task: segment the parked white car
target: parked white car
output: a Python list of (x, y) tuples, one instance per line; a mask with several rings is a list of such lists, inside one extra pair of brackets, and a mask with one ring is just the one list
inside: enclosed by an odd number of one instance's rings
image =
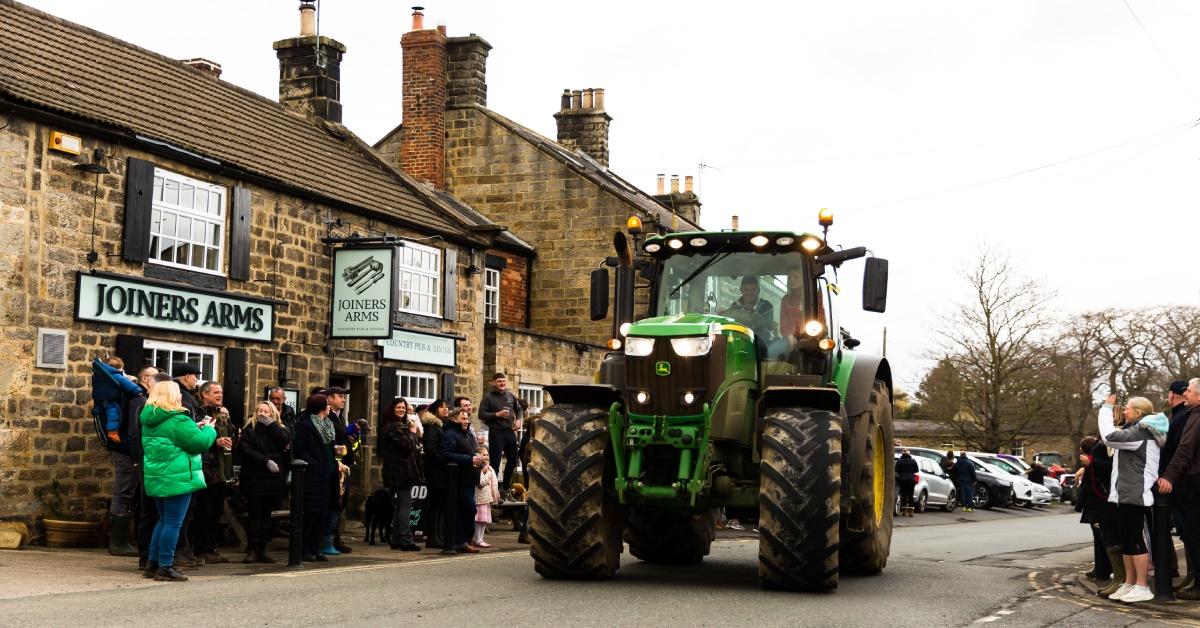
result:
[[(1010, 473), (1018, 473), (1025, 475), (1032, 467), (1019, 458), (1010, 455), (1000, 454), (992, 454), (991, 456), (997, 465), (1004, 470), (1009, 471), (1009, 467), (1013, 467)], [(1043, 484), (1050, 492), (1053, 500), (1061, 500), (1063, 496), (1063, 492), (1062, 485), (1059, 479), (1054, 478), (1047, 474), (1043, 479)]]
[(1015, 503), (1027, 507), (1049, 504), (1052, 498), (1050, 491), (1044, 486), (1035, 484), (1022, 474), (1014, 474), (1006, 470), (996, 463), (994, 455), (983, 452), (968, 452), (968, 458), (984, 467), (990, 472), (998, 474), (1012, 482), (1012, 486), (1015, 496)]

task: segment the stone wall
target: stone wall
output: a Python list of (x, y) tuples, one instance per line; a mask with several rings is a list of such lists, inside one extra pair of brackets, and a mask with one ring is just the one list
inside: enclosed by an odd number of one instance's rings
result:
[[(292, 354), (290, 386), (305, 392), (313, 386), (326, 384), (331, 374), (363, 376), (369, 387), (364, 406), (350, 418), (374, 417), (378, 403), (378, 349), (371, 340), (328, 340), (331, 254), (318, 240), (327, 234), (324, 219), (340, 219), (346, 232), (368, 233), (366, 218), (136, 150), (83, 137), (85, 157), (96, 147), (111, 156), (103, 162), (112, 172), (100, 177), (95, 219), (96, 269), (137, 278), (164, 267), (127, 262), (120, 256), (123, 231), (125, 171), (128, 157), (150, 160), (160, 167), (207, 182), (250, 188), (252, 202), (250, 281), (227, 280), (228, 294), (277, 300), (274, 342), (260, 343), (74, 320), (76, 273), (88, 270), (95, 176), (72, 168), (84, 159), (47, 150), (48, 126), (12, 116), (0, 132), (0, 320), (0, 352), (9, 357), (0, 371), (0, 517), (32, 518), (41, 509), (33, 491), (57, 477), (69, 510), (96, 516), (110, 495), (111, 467), (107, 453), (95, 435), (90, 414), (90, 359), (113, 354), (117, 334), (132, 334), (159, 341), (248, 350), (246, 414), (265, 387), (277, 384), (277, 355), (282, 352)], [(467, 273), (468, 250), (458, 252), (458, 320), (405, 316), (404, 326), (460, 335), (456, 392), (480, 391), (483, 366), (482, 279)], [(68, 330), (68, 366), (64, 371), (36, 368), (34, 345), (38, 327)], [(376, 221), (373, 230), (422, 239), (428, 236)], [(168, 280), (188, 282), (190, 273), (170, 269)], [(435, 366), (389, 363), (414, 370), (439, 371)]]
[(612, 253), (612, 235), (634, 211), (630, 206), (499, 124), (477, 109), (452, 109), (447, 111), (447, 190), (499, 224), (505, 225), (536, 248), (538, 255), (532, 277), (530, 325), (533, 329), (601, 344), (611, 337), (611, 321), (592, 322), (589, 317), (589, 273)]
[(607, 349), (603, 346), (587, 343), (561, 336), (537, 332), (533, 330), (488, 324), (485, 329), (485, 345), (487, 349), (484, 357), (483, 376), (485, 384), (493, 372), (504, 372), (509, 376), (514, 390), (521, 384), (549, 385), (562, 384), (591, 384)]

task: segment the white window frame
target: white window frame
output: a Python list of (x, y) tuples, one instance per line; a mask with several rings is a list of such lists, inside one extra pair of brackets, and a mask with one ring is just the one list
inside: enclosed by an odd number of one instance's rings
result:
[(1012, 455), (1017, 457), (1023, 459), (1025, 454), (1025, 445), (1024, 441), (1015, 441), (1012, 445), (1010, 449)]
[(518, 384), (518, 397), (526, 400), (529, 406), (527, 412), (530, 414), (540, 414), (544, 407), (545, 399), (545, 393), (542, 385), (532, 384)]
[[(398, 395), (406, 400), (412, 406), (431, 403), (438, 398), (438, 373), (419, 371), (397, 370), (397, 387)], [(419, 392), (426, 392), (428, 396), (421, 396)]]
[(500, 290), (501, 270), (493, 268), (485, 268), (485, 274), (484, 289), (485, 323), (499, 323), (500, 317)]
[(956, 449), (954, 448), (953, 443), (942, 443), (941, 448), (942, 450), (947, 451), (955, 451)]
[[(199, 356), (199, 367), (203, 374), (197, 378), (200, 383), (216, 379), (219, 372), (219, 366), (220, 350), (216, 347), (159, 341), (147, 339), (143, 341), (143, 356), (147, 351), (160, 352), (168, 352), (169, 356), (166, 361), (167, 367), (166, 373), (170, 371), (170, 365), (177, 362), (190, 361), (190, 356)], [(211, 357), (211, 373), (204, 373), (204, 358)], [(157, 367), (159, 363), (157, 359), (147, 361)], [(183, 353), (183, 359), (176, 359), (175, 353)], [(136, 368), (140, 370), (141, 364)]]
[[(148, 262), (158, 265), (225, 277), (224, 265), (225, 240), (227, 235), (225, 226), (227, 191), (225, 186), (202, 181), (155, 167)], [(186, 243), (189, 248), (189, 263), (194, 260), (198, 245), (204, 250), (216, 248), (215, 270), (208, 268), (206, 264), (181, 263), (173, 260), (169, 261), (160, 259), (162, 241), (166, 236), (161, 230), (167, 214), (174, 217), (175, 235), (170, 238), (174, 243)], [(168, 202), (164, 197), (168, 183), (177, 185), (181, 193), (185, 186), (193, 189), (193, 205), (189, 206), (175, 202)], [(195, 206), (196, 192), (202, 192), (209, 198), (204, 211), (197, 210)], [(181, 219), (189, 220), (189, 230), (185, 237), (178, 237)], [(200, 241), (194, 237), (197, 221), (205, 226)], [(217, 229), (215, 243), (211, 242), (214, 227)], [(215, 211), (209, 210), (215, 202)], [(178, 249), (172, 246), (172, 251), (177, 253)]]
[[(397, 278), (399, 289), (399, 302), (397, 306), (398, 311), (434, 317), (442, 318), (441, 302), (442, 280), (442, 250), (406, 241), (400, 251)], [(420, 306), (423, 301), (429, 304), (427, 309)], [(417, 306), (406, 305), (412, 301), (417, 301)]]

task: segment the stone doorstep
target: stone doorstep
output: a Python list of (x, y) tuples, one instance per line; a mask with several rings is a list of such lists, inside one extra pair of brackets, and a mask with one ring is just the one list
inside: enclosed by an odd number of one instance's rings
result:
[[(165, 584), (141, 578), (136, 558), (112, 557), (103, 549), (83, 549), (28, 547), (21, 550), (0, 550), (0, 600), (21, 598), (30, 596), (149, 586)], [(356, 526), (344, 534), (343, 539), (354, 551), (349, 554), (328, 557), (327, 563), (303, 563), (300, 568), (287, 567), (287, 539), (273, 538), (267, 553), (277, 560), (276, 564), (241, 564), (243, 556), (234, 547), (222, 547), (219, 552), (229, 559), (228, 563), (207, 564), (197, 568), (184, 568), (179, 570), (191, 579), (203, 581), (227, 577), (286, 572), (297, 570), (307, 571), (447, 558), (439, 549), (423, 549), (418, 552), (393, 551), (385, 541), (373, 546), (364, 543), (363, 528)], [(500, 552), (528, 552), (530, 545), (517, 543), (518, 533), (511, 530), (511, 524), (506, 521), (494, 524), (484, 540), (494, 546), (477, 554), (458, 554), (464, 560)]]
[[(1057, 573), (1054, 578), (1066, 591), (1084, 600), (1092, 602), (1097, 606), (1110, 606), (1125, 609), (1144, 609), (1171, 616), (1200, 621), (1200, 602), (1177, 600), (1173, 602), (1144, 602), (1136, 604), (1126, 604), (1105, 599), (1096, 595), (1097, 591), (1107, 585), (1107, 581), (1097, 583), (1083, 575), (1092, 563), (1081, 567)], [(1154, 581), (1152, 577), (1149, 583), (1153, 591)], [(1180, 579), (1175, 579), (1174, 584), (1178, 583)]]

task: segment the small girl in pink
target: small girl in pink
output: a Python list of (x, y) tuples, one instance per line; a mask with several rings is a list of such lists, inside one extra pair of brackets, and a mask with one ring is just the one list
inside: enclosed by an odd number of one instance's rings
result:
[(475, 492), (476, 509), (475, 526), (475, 532), (471, 544), (478, 548), (488, 548), (492, 546), (484, 541), (484, 537), (488, 524), (492, 523), (491, 508), (492, 504), (499, 503), (501, 498), (498, 488), (498, 481), (494, 470), (489, 463), (488, 452), (486, 448), (479, 448), (478, 455), (483, 458), (483, 466), (480, 472), (480, 480)]

